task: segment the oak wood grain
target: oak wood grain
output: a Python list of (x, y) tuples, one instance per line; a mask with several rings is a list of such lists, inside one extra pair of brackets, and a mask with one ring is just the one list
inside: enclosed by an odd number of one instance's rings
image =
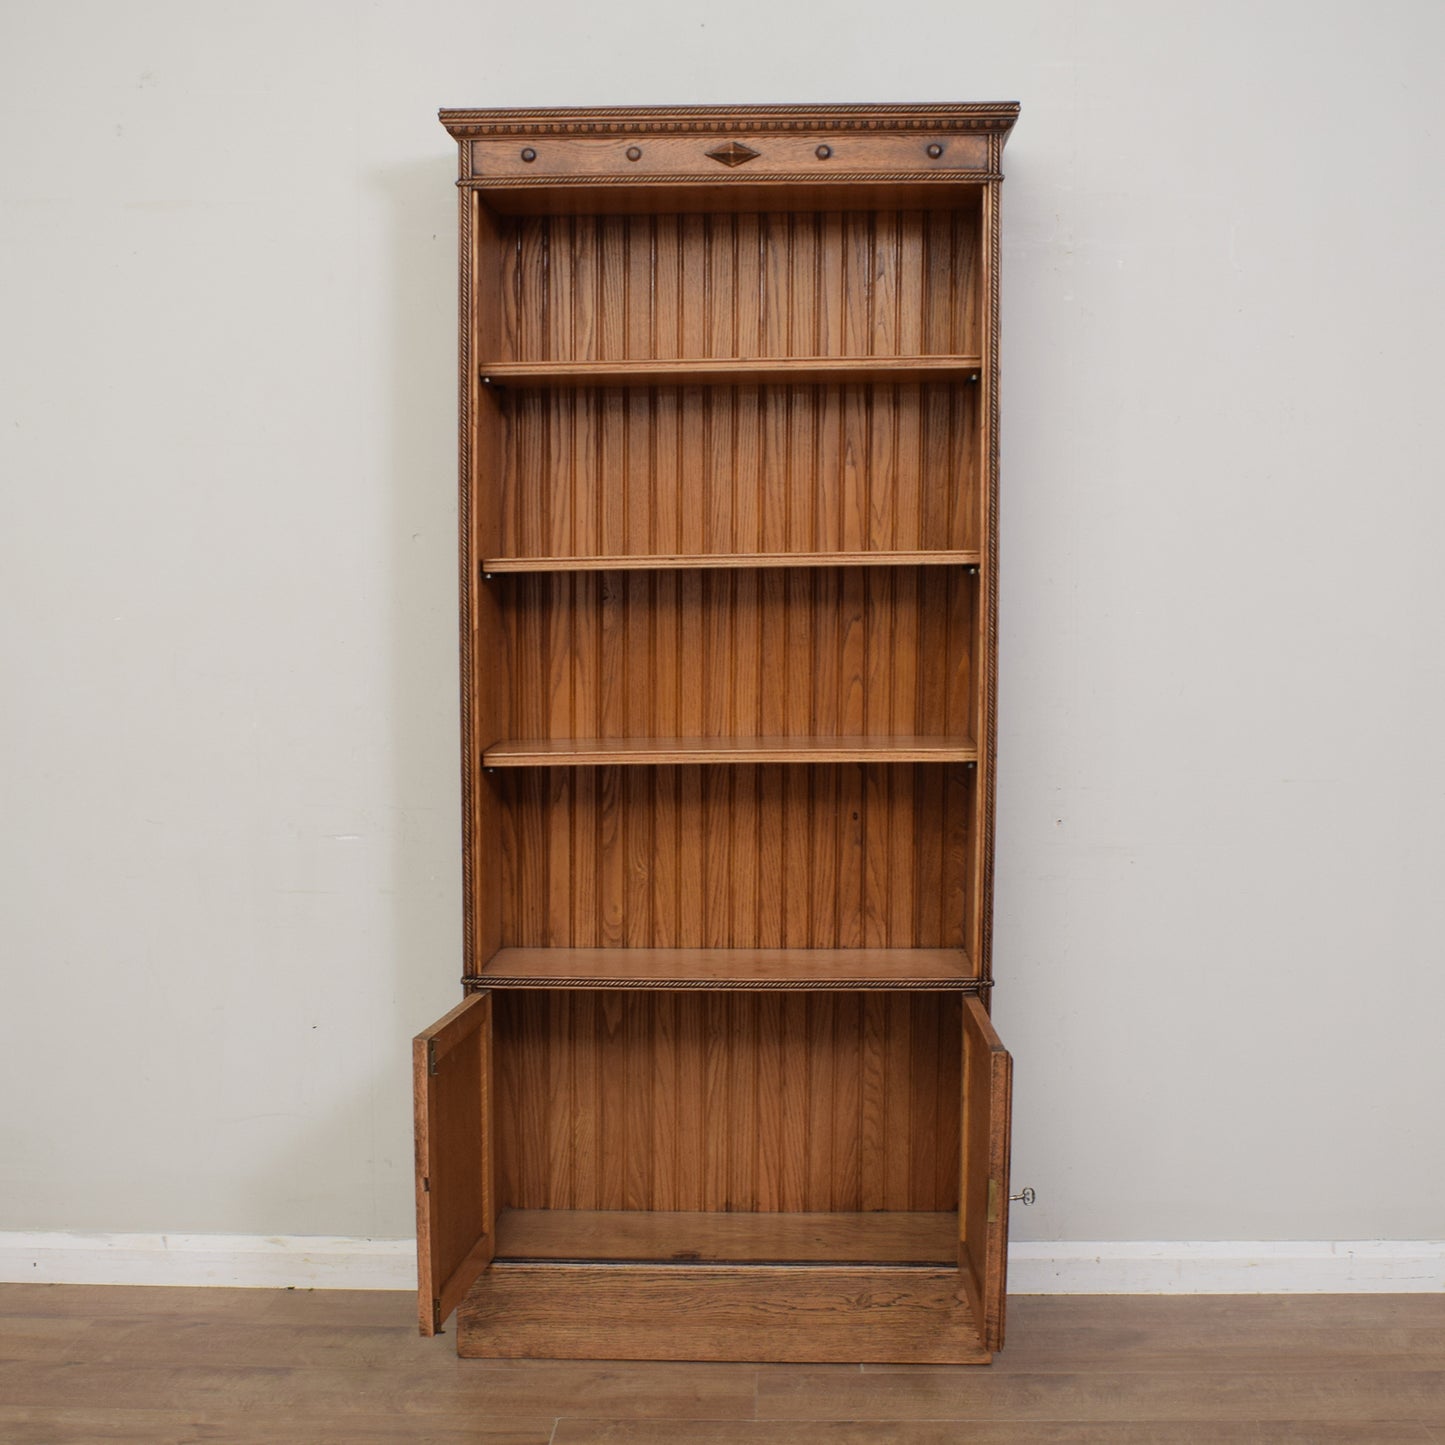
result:
[(760, 1375), (758, 1412), (763, 1418), (854, 1421), (899, 1419), (1121, 1422), (1179, 1421), (1249, 1423), (1319, 1421), (1356, 1426), (1376, 1421), (1423, 1422), (1438, 1418), (1445, 1396), (1445, 1370), (1433, 1368), (1365, 1372), (1329, 1369), (1274, 1373), (1267, 1370), (1174, 1373), (1169, 1371), (1120, 1371), (1104, 1367), (1062, 1375), (1038, 1375), (1017, 1368), (983, 1373), (976, 1383), (967, 1371), (870, 1370), (852, 1374), (800, 1371)]
[[(882, 1083), (889, 1136), (860, 1134), (860, 1078), (865, 1024), (858, 991), (811, 991), (787, 1016), (773, 1008), (770, 996), (758, 992), (522, 989), (493, 992), (497, 1087), (494, 1121), (498, 1207), (597, 1209), (660, 1208), (712, 1211), (855, 1212), (880, 1195), (902, 1212), (950, 1212), (958, 1209), (962, 1022), (960, 998), (953, 992), (900, 994), (909, 1024), (893, 1040), (899, 1060)], [(763, 1024), (787, 1017), (792, 1060), (786, 1091), (764, 1100), (758, 1086), (758, 1052)], [(757, 1113), (766, 1104), (779, 1138), (803, 1141), (797, 1159), (763, 1146)], [(663, 1102), (679, 1124), (673, 1147), (660, 1154), (653, 1149), (654, 1119)], [(928, 1059), (930, 1075), (922, 1078), (904, 1053), (916, 1049)], [(562, 1162), (550, 1141), (560, 1136), (570, 1142)], [(666, 1074), (656, 1068), (660, 1054), (671, 1064)]]
[[(523, 1422), (566, 1412), (581, 1415), (595, 1404), (612, 1416), (717, 1418), (750, 1414), (756, 1371), (733, 1365), (684, 1366), (656, 1376), (621, 1375), (586, 1364), (529, 1362), (460, 1371), (452, 1353), (407, 1331), (408, 1300), (398, 1293), (383, 1296), (390, 1329), (371, 1331), (369, 1358), (347, 1367), (263, 1366), (241, 1359), (199, 1358), (195, 1347), (213, 1316), (198, 1312), (187, 1328), (173, 1327), (165, 1334), (163, 1348), (144, 1363), (113, 1364), (97, 1358), (0, 1366), (0, 1400), (4, 1406), (99, 1407), (116, 1417), (165, 1405), (186, 1413), (188, 1431), (177, 1438), (194, 1441), (200, 1433), (199, 1421), (251, 1419), (256, 1433), (265, 1428), (278, 1442), (346, 1437), (343, 1427), (376, 1430), (384, 1424), (394, 1440), (423, 1438), (431, 1422), (454, 1427), (470, 1413), (476, 1436), (478, 1420)], [(212, 1428), (212, 1439), (247, 1438), (225, 1435)]]
[[(967, 938), (986, 975), (992, 977), (992, 926), (996, 767), (999, 574), (999, 420), (1000, 416), (999, 307), (1001, 258), (1000, 185), (992, 181), (984, 189), (981, 221), (982, 245), (974, 254), (980, 263), (980, 283), (975, 289), (983, 332), (987, 337), (985, 367), (981, 378), (977, 443), (979, 485), (972, 491), (971, 502), (978, 512), (978, 526), (986, 557), (980, 573), (981, 596), (977, 608), (980, 666), (975, 670), (970, 729), (973, 736), (983, 739), (985, 763), (972, 801), (974, 820), (969, 836), (965, 875), (967, 879)], [(996, 155), (1001, 149), (998, 140), (992, 141)]]
[[(570, 387), (697, 386), (872, 382), (900, 383), (977, 378), (981, 363), (979, 356), (886, 356), (751, 358), (736, 357), (523, 362), (490, 360), (479, 363), (483, 386)], [(741, 399), (745, 405), (756, 404), (756, 397), (746, 393)]]
[(977, 1328), (958, 1290), (957, 1271), (920, 1266), (872, 1266), (578, 1265), (498, 1262), (467, 1296), (458, 1313), (458, 1353), (464, 1357), (515, 1358), (531, 1355), (578, 1359), (847, 1361), (912, 1360), (945, 1363), (986, 1363), (990, 1355), (979, 1348)]
[(464, 194), (476, 196), (499, 216), (568, 219), (608, 215), (693, 217), (782, 212), (794, 217), (857, 211), (912, 210), (978, 212), (979, 196), (993, 173), (980, 170), (946, 173), (901, 172), (891, 176), (881, 171), (835, 173), (832, 181), (817, 181), (811, 174), (749, 183), (739, 177), (721, 181), (660, 177), (643, 185), (618, 185), (616, 176), (599, 180), (517, 176), (464, 178), (458, 183)]
[[(556, 785), (545, 768), (501, 768), (487, 776), (507, 802), (502, 864), (493, 881), (504, 914), (502, 946), (609, 948), (660, 945), (664, 937), (686, 948), (756, 947), (758, 935), (741, 924), (732, 896), (746, 849), (733, 838), (733, 820), (739, 797), (763, 812), (779, 811), (756, 871), (778, 890), (775, 939), (778, 947), (860, 949), (866, 943), (865, 910), (873, 910), (872, 933), (888, 948), (959, 948), (963, 942), (962, 894), (953, 883), (965, 845), (967, 784), (949, 781), (966, 767), (929, 764), (773, 764), (731, 763), (647, 769), (640, 791), (622, 788), (619, 767), (565, 767), (566, 786)], [(870, 860), (888, 873), (864, 889), (865, 837), (881, 829), (894, 841), (887, 856)], [(806, 771), (805, 784), (793, 789), (786, 775)]]
[[(462, 158), (461, 413), (466, 984), (493, 981), (493, 1100), (468, 1127), (478, 1168), (495, 1155), (495, 1198), (529, 1210), (652, 1213), (944, 1213), (965, 1205), (952, 1288), (971, 1294), (975, 1347), (1001, 1339), (1003, 1262), (997, 1222), (975, 1218), (990, 1180), (1006, 1179), (1007, 1091), (961, 999), (988, 975), (996, 706), (999, 167), (1016, 106), (837, 107), (448, 113)], [(632, 1300), (627, 1328), (645, 1329), (645, 1291)]]
[(739, 1421), (560, 1420), (552, 1445), (669, 1445), (684, 1439), (691, 1445), (879, 1445), (958, 1445), (963, 1438), (971, 1445), (1164, 1445), (1431, 1445), (1439, 1439), (1425, 1425), (1407, 1422), (1343, 1423), (1339, 1422), (1175, 1421), (1161, 1419), (1127, 1423), (1031, 1420), (1027, 1422), (889, 1419), (864, 1422), (777, 1420)]
[(627, 765), (640, 766), (738, 762), (803, 764), (842, 762), (873, 763), (962, 763), (976, 761), (977, 749), (969, 738), (957, 737), (926, 737), (909, 734), (838, 738), (823, 736), (783, 737), (692, 737), (525, 738), (498, 741), (482, 753), (485, 767), (522, 767)]
[(550, 740), (670, 739), (673, 752), (689, 739), (716, 738), (718, 747), (771, 735), (789, 738), (782, 751), (833, 746), (834, 740), (894, 738), (893, 747), (971, 749), (976, 689), (976, 579), (960, 569), (828, 567), (795, 571), (712, 569), (681, 577), (645, 570), (528, 573), (497, 578), (485, 589), (499, 613), (505, 655), (494, 659), (508, 684), (509, 707), (487, 741), (488, 766), (519, 754), (519, 743)]
[[(501, 488), (504, 531), (486, 555), (584, 553), (582, 546), (548, 545), (539, 533), (578, 528), (599, 537), (629, 511), (621, 495), (631, 487), (633, 517), (653, 534), (655, 546), (624, 549), (712, 553), (877, 547), (877, 527), (898, 533), (893, 547), (978, 548), (977, 385), (928, 381), (929, 373), (974, 376), (983, 365), (978, 294), (979, 215), (911, 211), (874, 216), (571, 217), (508, 223), (495, 287), (509, 299), (501, 349), (486, 374), (530, 384), (498, 403), (508, 424)], [(688, 547), (677, 532), (691, 493), (701, 497), (701, 547)], [(955, 535), (922, 527), (919, 491), (937, 491), (947, 500), (933, 512)], [(550, 379), (570, 389), (551, 401), (530, 388)], [(707, 503), (731, 493), (732, 506), (714, 513)], [(849, 505), (850, 486), (869, 506)]]
[[(600, 363), (599, 377), (674, 377), (694, 370), (707, 383), (741, 373), (811, 380), (835, 370), (869, 376), (913, 371), (976, 372), (983, 363), (978, 298), (969, 281), (979, 264), (981, 191), (974, 186), (959, 198), (972, 208), (793, 215), (785, 210), (749, 214), (533, 217), (495, 222), (504, 241), (486, 280), (508, 295), (514, 326), (488, 335), (500, 344), (478, 356), (478, 374), (546, 382), (549, 362), (564, 370)], [(905, 304), (933, 321), (916, 329), (903, 314)], [(915, 335), (921, 344), (911, 352), (899, 343)]]
[(875, 1445), (952, 1445), (956, 1442), (1247, 1442), (1251, 1445), (1427, 1445), (1441, 1434), (1445, 1300), (1439, 1293), (1251, 1296), (1014, 1296), (1009, 1344), (990, 1369), (872, 1364), (858, 1367), (666, 1363), (472, 1362), (460, 1370), (449, 1348), (415, 1336), (411, 1296), (406, 1292), (72, 1286), (0, 1284), (0, 1439), (58, 1445), (99, 1440), (151, 1445), (210, 1440), (242, 1445), (405, 1440), (539, 1445), (553, 1434), (562, 1445), (696, 1441), (703, 1445)]
[[(394, 1445), (400, 1438), (417, 1445), (551, 1445), (556, 1418), (542, 1414), (527, 1418), (498, 1417), (478, 1405), (431, 1409), (403, 1420), (372, 1399), (367, 1413), (343, 1413), (333, 1403), (307, 1408), (291, 1403), (274, 1412), (259, 1404), (231, 1406), (199, 1401), (179, 1408), (65, 1406), (57, 1407), (0, 1405), (0, 1437), (9, 1445), (89, 1445), (93, 1442), (126, 1442), (130, 1445), (191, 1445), (212, 1440), (220, 1445), (292, 1445), (303, 1438), (309, 1445)], [(280, 1398), (289, 1402), (304, 1396), (304, 1375), (278, 1373), (276, 1381)], [(174, 1389), (175, 1372), (149, 1371), (140, 1378), (157, 1391), (157, 1398), (169, 1398)], [(224, 1375), (213, 1382), (213, 1394), (223, 1392), (230, 1381)], [(668, 1429), (676, 1439), (680, 1423), (669, 1421)]]
[(593, 178), (625, 178), (631, 190), (682, 179), (703, 180), (735, 174), (744, 166), (749, 187), (776, 176), (795, 181), (826, 180), (831, 173), (936, 173), (942, 178), (988, 170), (989, 152), (986, 135), (931, 132), (858, 133), (839, 128), (789, 134), (754, 132), (744, 128), (724, 142), (707, 135), (648, 134), (571, 136), (560, 140), (550, 134), (538, 135), (526, 147), (514, 137), (472, 139), (470, 147), (473, 176), (490, 181), (512, 179), (539, 186), (558, 179), (584, 183)]
[[(980, 552), (979, 386), (927, 383), (653, 388), (582, 387), (553, 391), (483, 388), (486, 414), (499, 420), (493, 526), (479, 537), (483, 557), (860, 552), (927, 550)], [(874, 439), (860, 452), (860, 436)]]
[(494, 1246), (495, 1203), (490, 1142), (492, 1110), (492, 1006), (490, 994), (473, 994), (413, 1041), (413, 1063), (418, 1265), (418, 1315), (421, 1334), (435, 1334), (480, 1271), (488, 1265)]
[(1012, 1062), (979, 998), (963, 999), (963, 1132), (959, 1264), (988, 1349), (1002, 1348), (1005, 1326), (1012, 1076)]
[(978, 564), (978, 551), (916, 549), (912, 551), (829, 552), (715, 552), (669, 553), (599, 556), (492, 556), (481, 563), (482, 572), (552, 572), (691, 571), (696, 568), (779, 568), (783, 566), (969, 566)]

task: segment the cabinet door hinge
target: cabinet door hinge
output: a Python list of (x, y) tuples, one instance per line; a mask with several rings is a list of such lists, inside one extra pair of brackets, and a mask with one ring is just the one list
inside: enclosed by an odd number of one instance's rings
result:
[(987, 1210), (986, 1219), (989, 1224), (997, 1223), (1001, 1216), (1001, 1189), (1000, 1180), (991, 1177), (988, 1181), (987, 1196)]
[(428, 1039), (427, 1048), (427, 1069), (428, 1075), (434, 1077), (438, 1072), (438, 1066), (436, 1050), (436, 1039)]
[(430, 1193), (430, 1184), (429, 1177), (424, 1176), (421, 1181), (422, 1187), (424, 1193)]

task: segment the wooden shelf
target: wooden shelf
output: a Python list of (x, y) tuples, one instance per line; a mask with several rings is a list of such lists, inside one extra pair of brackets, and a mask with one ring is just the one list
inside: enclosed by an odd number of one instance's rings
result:
[(959, 550), (865, 551), (840, 552), (683, 554), (673, 555), (619, 555), (584, 557), (513, 557), (484, 559), (481, 565), (483, 574), (590, 571), (793, 568), (951, 566), (978, 566), (982, 556), (978, 549)]
[(479, 372), (484, 385), (541, 387), (754, 384), (783, 384), (954, 381), (977, 377), (983, 361), (977, 355), (930, 355), (922, 356), (739, 358), (642, 359), (594, 361), (483, 362)]
[(978, 755), (976, 744), (967, 737), (925, 736), (829, 737), (799, 736), (795, 737), (689, 738), (526, 739), (501, 741), (485, 749), (481, 758), (484, 768), (517, 767), (747, 763), (776, 763), (799, 764), (854, 762), (880, 763), (911, 762), (940, 763), (976, 762)]
[(470, 982), (473, 986), (514, 989), (696, 989), (918, 990), (977, 991), (980, 982), (964, 949), (947, 948), (813, 949), (631, 948), (570, 948), (501, 947)]
[(845, 1263), (954, 1265), (958, 1247), (958, 1216), (956, 1212), (801, 1213), (538, 1210), (504, 1209), (497, 1218), (496, 1259), (501, 1260), (597, 1261), (677, 1263)]

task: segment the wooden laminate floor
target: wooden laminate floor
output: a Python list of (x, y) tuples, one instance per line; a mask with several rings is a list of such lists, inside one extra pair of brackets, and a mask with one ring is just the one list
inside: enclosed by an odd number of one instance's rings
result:
[(1445, 1442), (1445, 1296), (1012, 1297), (1009, 1346), (992, 1367), (783, 1366), (459, 1361), (452, 1336), (423, 1342), (415, 1334), (409, 1294), (0, 1285), (0, 1440), (7, 1445), (76, 1441), (181, 1442), (482, 1442), (487, 1445), (597, 1445), (601, 1442), (826, 1445), (953, 1445), (957, 1442), (1312, 1442)]

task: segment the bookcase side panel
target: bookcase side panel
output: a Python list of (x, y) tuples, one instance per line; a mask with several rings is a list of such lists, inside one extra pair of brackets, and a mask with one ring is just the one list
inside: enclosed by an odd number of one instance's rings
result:
[(494, 399), (479, 386), (476, 365), (478, 354), (497, 345), (507, 320), (496, 284), (506, 229), (474, 194), (461, 191), (461, 304), (459, 322), (459, 490), (464, 931), (465, 973), (476, 973), (502, 943), (504, 898), (496, 883), (497, 861), (507, 816), (497, 791), (480, 766), (482, 750), (506, 735), (510, 688), (504, 617), (498, 596), (480, 577), (481, 559), (498, 544), (504, 497), (499, 485), (506, 419)]
[[(978, 435), (978, 473), (982, 482), (978, 495), (981, 559), (975, 647), (975, 736), (979, 743), (978, 784), (969, 865), (969, 906), (966, 924), (970, 951), (982, 976), (992, 978), (992, 934), (997, 728), (999, 409), (999, 362), (1000, 182), (993, 181), (984, 188), (980, 280), (983, 350), (980, 429)], [(1002, 140), (991, 136), (995, 171), (1001, 162)]]

